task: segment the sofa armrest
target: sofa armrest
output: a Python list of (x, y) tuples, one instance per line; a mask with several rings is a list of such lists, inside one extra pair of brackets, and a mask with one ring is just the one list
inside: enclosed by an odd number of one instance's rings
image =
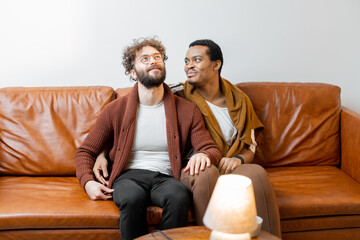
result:
[(343, 107), (341, 113), (341, 169), (353, 178), (358, 182), (360, 182), (360, 114), (353, 111), (349, 109)]

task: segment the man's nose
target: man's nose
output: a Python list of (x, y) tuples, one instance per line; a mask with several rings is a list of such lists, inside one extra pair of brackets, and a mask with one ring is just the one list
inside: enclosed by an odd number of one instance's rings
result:
[(154, 56), (150, 56), (150, 62), (148, 62), (152, 65), (153, 64), (158, 64), (158, 62), (156, 61)]
[(187, 69), (190, 69), (194, 67), (194, 65), (193, 61), (188, 61), (190, 62), (186, 65)]

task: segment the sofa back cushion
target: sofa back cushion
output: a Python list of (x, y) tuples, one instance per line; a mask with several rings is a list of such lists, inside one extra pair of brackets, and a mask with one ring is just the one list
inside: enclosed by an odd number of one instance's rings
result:
[(114, 92), (112, 88), (108, 87), (30, 87), (28, 88), (18, 87), (0, 89), (0, 175), (75, 175), (75, 152), (93, 126), (99, 114), (102, 110), (114, 97)]
[(334, 85), (318, 83), (287, 83), (265, 82), (251, 82), (235, 84), (248, 95), (252, 102), (255, 110), (265, 127), (257, 138), (258, 147), (257, 147), (254, 161), (265, 167), (284, 166), (329, 165), (336, 165), (340, 164), (340, 112), (341, 108), (340, 95), (340, 88)]

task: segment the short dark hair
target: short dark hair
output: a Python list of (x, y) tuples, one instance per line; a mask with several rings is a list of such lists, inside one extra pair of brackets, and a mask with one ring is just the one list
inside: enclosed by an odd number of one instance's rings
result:
[(125, 69), (125, 73), (127, 76), (134, 67), (134, 63), (136, 55), (136, 52), (140, 50), (144, 47), (146, 46), (150, 46), (154, 48), (159, 51), (159, 52), (162, 56), (164, 61), (168, 59), (167, 55), (166, 54), (166, 50), (161, 41), (157, 40), (157, 36), (152, 38), (144, 38), (134, 39), (132, 45), (125, 48), (123, 52), (123, 59), (122, 63)]
[(212, 62), (213, 61), (219, 60), (221, 61), (221, 65), (219, 69), (219, 77), (220, 75), (223, 64), (223, 55), (220, 46), (213, 41), (209, 39), (200, 39), (202, 40), (197, 40), (193, 42), (189, 45), (189, 48), (193, 46), (198, 46), (196, 45), (204, 46), (208, 47), (208, 50), (206, 52)]

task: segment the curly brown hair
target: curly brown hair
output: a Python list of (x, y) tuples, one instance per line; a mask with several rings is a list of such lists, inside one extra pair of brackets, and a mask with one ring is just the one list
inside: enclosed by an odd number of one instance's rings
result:
[[(130, 72), (134, 67), (134, 63), (137, 51), (141, 50), (142, 48), (146, 46), (150, 46), (154, 48), (159, 51), (159, 52), (163, 57), (164, 61), (168, 59), (166, 55), (166, 50), (161, 41), (157, 40), (156, 37), (152, 37), (154, 38), (144, 38), (134, 39), (132, 45), (125, 48), (123, 52), (123, 59), (122, 63), (125, 69), (125, 73), (126, 75), (130, 74)], [(130, 79), (132, 79), (131, 76)]]

